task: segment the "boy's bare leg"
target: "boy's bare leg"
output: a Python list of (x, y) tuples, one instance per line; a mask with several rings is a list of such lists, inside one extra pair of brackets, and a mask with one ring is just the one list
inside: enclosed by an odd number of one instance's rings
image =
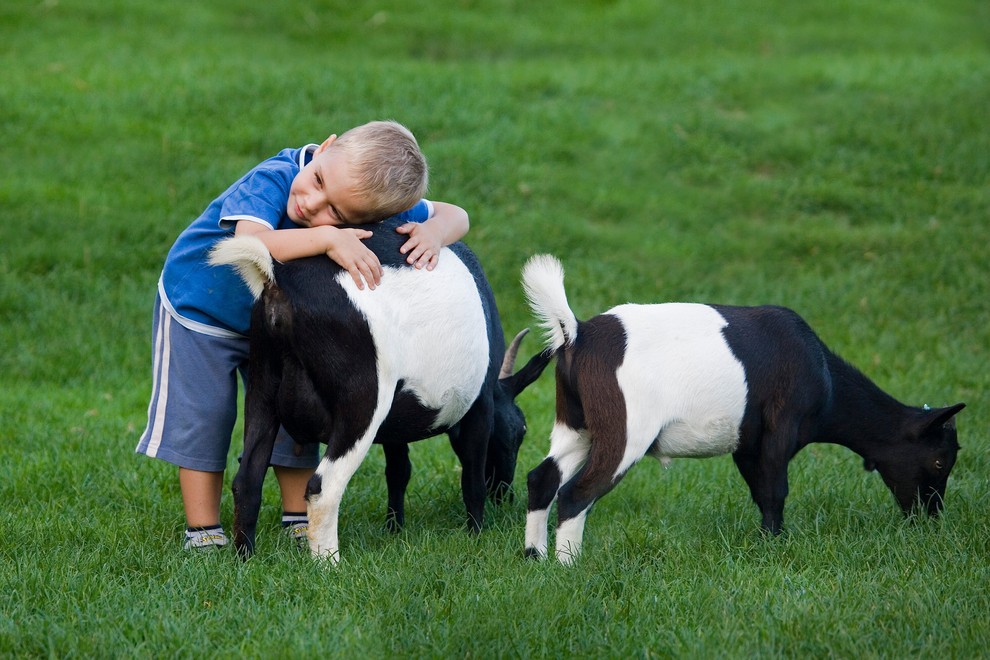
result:
[(274, 466), (274, 471), (281, 491), (282, 507), (283, 512), (304, 512), (308, 509), (305, 497), (306, 487), (315, 470), (311, 468), (295, 468)]
[(209, 527), (219, 524), (220, 505), (223, 480), (223, 472), (206, 472), (179, 467), (179, 478), (186, 518), (188, 527)]

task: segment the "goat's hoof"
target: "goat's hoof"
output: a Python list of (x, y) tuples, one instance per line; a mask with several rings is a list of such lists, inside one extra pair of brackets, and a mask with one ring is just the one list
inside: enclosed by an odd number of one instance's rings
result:
[(489, 498), (495, 505), (500, 506), (506, 503), (512, 503), (514, 500), (514, 492), (509, 484), (500, 484), (489, 491)]
[(783, 530), (782, 527), (778, 526), (771, 527), (761, 526), (760, 531), (762, 536), (767, 539), (772, 539), (780, 536)]
[(531, 547), (526, 547), (524, 551), (524, 559), (529, 560), (535, 561), (539, 561), (544, 558), (542, 554), (535, 548)]
[(402, 531), (405, 522), (392, 515), (386, 517), (385, 526), (386, 531), (393, 534), (397, 534)]

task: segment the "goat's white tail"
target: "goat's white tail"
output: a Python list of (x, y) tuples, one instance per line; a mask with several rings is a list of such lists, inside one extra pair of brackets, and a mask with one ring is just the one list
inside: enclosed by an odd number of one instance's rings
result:
[(564, 270), (559, 260), (550, 255), (535, 255), (528, 260), (522, 271), (522, 280), (525, 293), (534, 314), (546, 332), (547, 347), (554, 351), (566, 345), (573, 343), (577, 336), (578, 322), (568, 303), (564, 286)]
[(227, 238), (217, 243), (212, 249), (209, 256), (209, 264), (214, 265), (233, 265), (256, 299), (262, 294), (265, 284), (274, 282), (273, 260), (266, 246), (259, 238), (249, 235)]

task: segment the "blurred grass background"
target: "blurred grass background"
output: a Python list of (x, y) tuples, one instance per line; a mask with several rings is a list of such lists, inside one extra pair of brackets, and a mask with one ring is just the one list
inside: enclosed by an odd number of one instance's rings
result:
[[(0, 655), (286, 655), (301, 652), (418, 656), (922, 655), (981, 656), (988, 644), (988, 414), (990, 139), (990, 5), (970, 0), (805, 2), (494, 1), (249, 3), (235, 0), (186, 5), (150, 1), (12, 0), (0, 6), (0, 497)], [(531, 428), (519, 461), (514, 504), (489, 511), (488, 530), (477, 540), (462, 535), (456, 460), (443, 439), (414, 446), (407, 530), (396, 538), (383, 532), (384, 488), (380, 451), (373, 450), (345, 495), (341, 526), (343, 565), (329, 574), (280, 542), (274, 493), (268, 491), (257, 559), (242, 566), (229, 554), (189, 558), (179, 551), (183, 521), (174, 468), (132, 455), (150, 394), (150, 322), (157, 273), (172, 241), (212, 198), (250, 167), (284, 147), (304, 144), (375, 118), (395, 118), (414, 130), (431, 164), (431, 198), (459, 203), (472, 215), (467, 243), (479, 254), (493, 284), (507, 334), (532, 323), (518, 283), (520, 267), (531, 253), (553, 252), (565, 263), (572, 306), (583, 319), (620, 302), (690, 301), (788, 305), (804, 315), (827, 343), (906, 404), (967, 402), (959, 420), (962, 449), (942, 520), (905, 524), (884, 486), (847, 451), (828, 446), (809, 447), (793, 463), (783, 539), (761, 540), (756, 509), (729, 458), (640, 465), (589, 517), (585, 558), (575, 570), (521, 562), (526, 472), (544, 456), (553, 410), (553, 380), (547, 375), (520, 398)]]

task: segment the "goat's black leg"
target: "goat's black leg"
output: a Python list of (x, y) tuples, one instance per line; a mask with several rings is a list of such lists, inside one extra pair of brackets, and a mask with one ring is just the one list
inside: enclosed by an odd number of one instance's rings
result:
[(485, 477), (485, 464), (489, 439), (492, 433), (494, 408), (491, 397), (480, 396), (459, 424), (459, 432), (450, 435), (450, 442), (462, 465), (461, 485), (463, 498), (467, 512), (467, 525), (470, 532), (479, 533), (483, 523), (486, 492)]
[(787, 470), (789, 458), (787, 448), (791, 436), (778, 431), (765, 433), (758, 454), (748, 453), (735, 453), (733, 457), (737, 467), (750, 489), (752, 498), (762, 513), (761, 527), (764, 531), (777, 536), (782, 532), (784, 503), (788, 492)]
[(404, 497), (411, 475), (411, 463), (409, 459), (409, 449), (407, 443), (383, 444), (385, 459), (385, 471), (388, 494), (388, 505), (386, 517), (386, 528), (393, 533), (400, 531), (404, 525)]
[[(263, 482), (267, 472), (280, 424), (276, 404), (276, 399), (281, 380), (280, 366), (280, 356), (276, 348), (261, 335), (256, 335), (252, 340), (250, 352), (251, 369), (248, 374), (244, 408), (244, 446), (239, 468), (232, 484), (234, 503), (234, 523), (233, 528), (234, 544), (240, 556), (245, 559), (253, 553), (257, 521), (261, 504)], [(260, 303), (253, 311), (253, 319), (263, 312)]]
[(233, 541), (238, 553), (243, 559), (249, 557), (254, 551), (256, 527), (261, 505), (263, 483), (271, 458), (279, 426), (278, 421), (267, 407), (255, 405), (256, 397), (253, 401), (249, 391), (248, 401), (245, 408), (244, 449), (239, 467), (232, 484), (234, 503)]

